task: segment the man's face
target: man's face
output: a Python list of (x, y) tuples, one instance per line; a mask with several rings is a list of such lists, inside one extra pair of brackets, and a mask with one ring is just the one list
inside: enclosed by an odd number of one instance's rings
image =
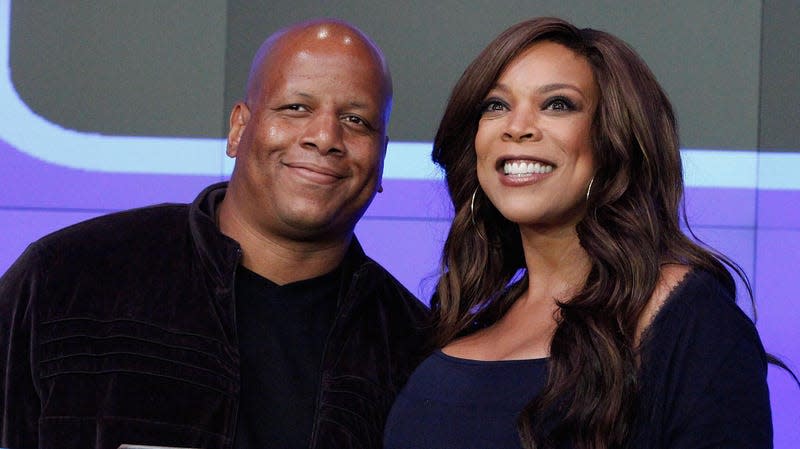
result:
[(359, 40), (317, 34), (311, 38), (287, 39), (277, 42), (262, 64), (246, 104), (239, 103), (232, 112), (228, 155), (237, 158), (231, 185), (237, 184), (240, 211), (246, 219), (268, 235), (299, 240), (340, 239), (350, 233), (372, 199), (381, 180), (386, 144), (387, 95), (382, 70), (374, 56)]

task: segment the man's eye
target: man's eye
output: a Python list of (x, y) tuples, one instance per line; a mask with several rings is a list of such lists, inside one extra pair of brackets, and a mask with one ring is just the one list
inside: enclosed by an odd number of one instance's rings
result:
[(344, 122), (366, 128), (371, 129), (371, 125), (366, 120), (359, 116), (355, 115), (347, 115), (343, 117)]
[(290, 104), (282, 107), (283, 110), (291, 111), (304, 112), (308, 111), (307, 107), (301, 104)]

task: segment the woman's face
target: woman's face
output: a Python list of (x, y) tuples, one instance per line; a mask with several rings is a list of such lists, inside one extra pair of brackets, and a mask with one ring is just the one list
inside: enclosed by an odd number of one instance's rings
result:
[(563, 45), (542, 40), (534, 44), (509, 63), (485, 98), (475, 140), (478, 179), (483, 190), (494, 205), (507, 219), (524, 227), (529, 226), (541, 229), (574, 227), (584, 214), (587, 189), (594, 171), (591, 131), (599, 93), (592, 69), (588, 61)]

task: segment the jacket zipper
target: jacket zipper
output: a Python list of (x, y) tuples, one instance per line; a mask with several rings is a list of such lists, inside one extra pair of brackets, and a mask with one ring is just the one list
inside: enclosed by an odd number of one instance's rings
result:
[(353, 305), (348, 299), (351, 297), (350, 293), (356, 285), (360, 276), (360, 269), (352, 275), (352, 280), (349, 284), (347, 292), (342, 303), (341, 308), (337, 313), (327, 337), (323, 345), (323, 352), (322, 361), (316, 396), (314, 417), (309, 445), (309, 449), (313, 449), (317, 446), (323, 389), (323, 380), (325, 379), (326, 369), (325, 363), (329, 358), (329, 345), (338, 327)]
[[(233, 277), (231, 284), (231, 305), (233, 312), (231, 316), (233, 323), (232, 332), (236, 342), (236, 352), (239, 353), (238, 344), (238, 332), (236, 314), (236, 300), (235, 295), (236, 273), (242, 257), (242, 250), (239, 246), (236, 251), (236, 260), (234, 264)], [(236, 400), (232, 412), (230, 439), (230, 449), (232, 449), (235, 442), (238, 423), (238, 414), (241, 397), (241, 360), (239, 360), (239, 364), (237, 372), (239, 376), (238, 382), (239, 390), (236, 396)]]

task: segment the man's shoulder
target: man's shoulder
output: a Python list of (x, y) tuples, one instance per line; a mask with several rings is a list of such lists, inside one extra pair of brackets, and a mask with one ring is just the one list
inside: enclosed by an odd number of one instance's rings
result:
[(111, 213), (76, 223), (46, 235), (33, 244), (43, 251), (67, 250), (77, 247), (83, 247), (91, 241), (92, 246), (99, 244), (138, 238), (150, 238), (158, 234), (164, 234), (179, 227), (184, 227), (188, 222), (188, 205), (182, 204), (161, 204)]
[(81, 270), (95, 269), (100, 270), (111, 269), (110, 262), (123, 260), (130, 267), (144, 259), (135, 255), (147, 255), (152, 258), (154, 254), (167, 255), (169, 248), (174, 248), (190, 237), (187, 205), (164, 204), (111, 213), (74, 224), (51, 233), (30, 244), (26, 250), (14, 264), (18, 268), (33, 269), (37, 267), (53, 275), (60, 273), (72, 275)]
[(428, 308), (413, 294), (393, 275), (389, 271), (376, 261), (366, 255), (361, 266), (361, 271), (359, 275), (366, 279), (375, 295), (374, 299), (392, 308), (396, 308), (415, 322), (426, 323), (430, 314)]
[(170, 242), (182, 239), (170, 230), (178, 227), (177, 223), (188, 221), (186, 207), (181, 205), (159, 205), (113, 213), (77, 223), (49, 234), (30, 244), (0, 279), (0, 288), (16, 289), (27, 283), (36, 283), (40, 289), (47, 285), (59, 288), (74, 284), (75, 280), (89, 272), (96, 282), (104, 282), (110, 279), (106, 274), (126, 272), (138, 266), (152, 265), (161, 253), (153, 251), (153, 248), (168, 248)]

